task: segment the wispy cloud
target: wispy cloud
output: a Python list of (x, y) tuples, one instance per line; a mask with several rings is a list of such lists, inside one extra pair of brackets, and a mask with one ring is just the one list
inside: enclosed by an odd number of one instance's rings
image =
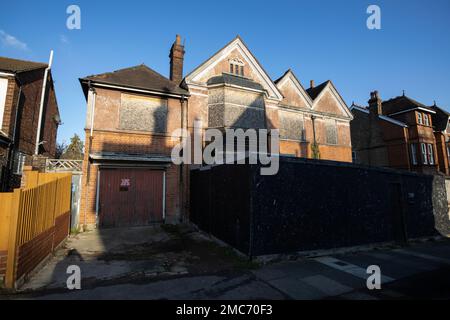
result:
[(64, 35), (60, 35), (60, 39), (61, 43), (65, 44), (69, 44), (70, 42), (68, 38)]
[(21, 41), (15, 37), (9, 34), (2, 30), (0, 30), (0, 40), (3, 45), (4, 46), (13, 48), (26, 51), (29, 50), (27, 44)]

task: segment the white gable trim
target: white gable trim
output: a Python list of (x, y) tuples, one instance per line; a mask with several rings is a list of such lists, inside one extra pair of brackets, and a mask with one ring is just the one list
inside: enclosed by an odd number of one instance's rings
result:
[(313, 104), (312, 109), (314, 109), (317, 107), (318, 103), (327, 91), (331, 93), (338, 103), (338, 105), (340, 108), (344, 113), (346, 115), (351, 119), (353, 119), (353, 116), (350, 110), (339, 94), (334, 86), (330, 81), (316, 98)]
[(393, 119), (383, 115), (378, 115), (379, 118), (385, 121), (389, 122), (393, 124), (407, 128), (409, 126), (404, 123), (400, 121)]
[(238, 37), (231, 42), (189, 74), (185, 78), (187, 85), (194, 84), (201, 85), (199, 80), (201, 77), (229, 55), (232, 51), (236, 49), (248, 63), (248, 65), (254, 69), (266, 87), (270, 88), (269, 98), (280, 101), (284, 98), (281, 93), (265, 71), (239, 37)]
[(355, 105), (352, 105), (350, 108), (350, 110), (353, 110), (354, 109), (364, 113), (369, 114), (369, 110), (368, 110), (364, 108), (359, 107)]
[(289, 80), (294, 83), (294, 87), (295, 87), (298, 93), (303, 99), (310, 108), (312, 108), (313, 102), (309, 95), (307, 93), (296, 78), (292, 73), (290, 70), (277, 84), (277, 86), (280, 90)]

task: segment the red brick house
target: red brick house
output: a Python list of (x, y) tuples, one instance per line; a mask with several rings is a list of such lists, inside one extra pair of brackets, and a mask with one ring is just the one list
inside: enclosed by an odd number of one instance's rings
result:
[[(47, 64), (0, 57), (0, 191), (7, 191), (20, 186), (23, 165), (32, 163), (32, 156), (41, 156), (54, 157), (56, 145), (56, 137), (60, 119), (51, 71), (47, 69)], [(42, 107), (41, 127), (39, 131), (38, 126), (41, 107), (42, 92), (45, 74), (47, 74), (47, 80)], [(38, 131), (40, 132), (38, 148), (36, 144)]]
[(377, 91), (371, 93), (368, 107), (363, 107), (354, 104), (350, 107), (355, 119), (351, 122), (351, 131), (354, 156), (354, 162), (374, 166), (381, 166), (433, 174), (438, 170), (448, 174), (448, 158), (446, 147), (448, 140), (446, 136), (446, 124), (448, 124), (448, 114), (434, 106), (429, 107), (404, 95), (386, 101), (382, 101)]
[[(171, 136), (175, 129), (183, 128), (192, 133), (195, 121), (201, 121), (201, 131), (210, 128), (253, 128), (280, 129), (280, 140), (279, 153), (299, 157), (319, 157), (323, 159), (351, 162), (350, 120), (354, 117), (331, 81), (327, 81), (315, 87), (312, 80), (311, 85), (306, 91), (291, 69), (274, 82), (239, 36), (234, 39), (183, 78), (184, 47), (178, 35), (170, 51), (170, 78), (166, 78), (143, 64), (124, 69), (80, 79), (88, 107), (85, 130), (86, 134), (86, 148), (83, 171), (83, 186), (80, 215), (80, 223), (87, 226), (111, 227), (118, 226), (142, 225), (154, 222), (164, 222), (174, 223), (188, 219), (189, 165), (173, 165), (170, 157), (173, 147), (180, 142), (181, 136)], [(317, 150), (313, 155), (313, 144)]]

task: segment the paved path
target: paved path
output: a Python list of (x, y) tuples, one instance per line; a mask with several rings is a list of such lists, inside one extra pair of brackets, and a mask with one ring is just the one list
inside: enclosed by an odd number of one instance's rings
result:
[[(95, 287), (90, 287), (75, 291), (64, 289), (15, 296), (15, 298), (60, 299), (331, 299), (362, 299), (366, 300), (383, 299), (428, 298), (450, 298), (450, 241), (440, 241), (416, 244), (402, 249), (375, 250), (351, 254), (345, 254), (274, 263), (252, 271), (247, 271), (190, 276), (181, 276), (158, 281), (142, 279), (124, 279), (120, 282), (101, 284)], [(382, 273), (382, 289), (369, 291), (366, 286), (366, 268), (371, 265), (379, 265)]]

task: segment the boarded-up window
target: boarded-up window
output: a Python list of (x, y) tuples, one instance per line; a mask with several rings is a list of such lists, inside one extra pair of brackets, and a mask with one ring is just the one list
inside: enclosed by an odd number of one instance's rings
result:
[(123, 130), (144, 131), (160, 133), (166, 132), (167, 124), (167, 100), (133, 95), (122, 94), (121, 99), (120, 114), (119, 127)]
[(325, 122), (326, 130), (326, 143), (329, 144), (336, 144), (338, 143), (337, 134), (337, 128), (336, 121), (334, 120), (329, 120)]
[(280, 126), (279, 124), (280, 136), (281, 139), (286, 139), (302, 141), (306, 140), (303, 119), (303, 115), (299, 114), (283, 112), (279, 114), (279, 118)]

